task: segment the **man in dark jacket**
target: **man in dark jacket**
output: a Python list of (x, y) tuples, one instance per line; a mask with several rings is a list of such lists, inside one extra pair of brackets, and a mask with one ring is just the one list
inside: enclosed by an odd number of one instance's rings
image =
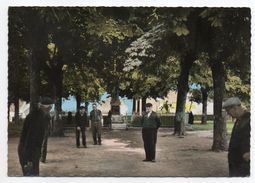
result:
[(144, 146), (146, 158), (142, 161), (148, 161), (155, 162), (156, 147), (157, 135), (158, 128), (160, 127), (160, 119), (157, 114), (156, 112), (152, 111), (152, 105), (151, 103), (147, 103), (146, 106), (146, 113), (143, 115), (142, 120), (142, 137), (144, 142)]
[(85, 135), (86, 128), (87, 118), (87, 114), (85, 110), (85, 107), (83, 106), (81, 106), (79, 110), (79, 112), (78, 110), (75, 116), (76, 130), (76, 147), (79, 148), (80, 146), (80, 132), (82, 135), (82, 143), (84, 148), (87, 148), (86, 141), (86, 133)]
[(103, 117), (101, 111), (97, 109), (97, 105), (95, 103), (91, 106), (93, 106), (93, 110), (90, 113), (91, 126), (92, 132), (93, 137), (94, 145), (101, 145), (101, 130), (103, 119)]
[(249, 176), (250, 174), (250, 129), (251, 131), (250, 124), (250, 113), (245, 111), (241, 106), (241, 102), (238, 97), (233, 97), (228, 99), (223, 103), (223, 107), (230, 116), (236, 119), (232, 132), (229, 144), (228, 163), (229, 161), (229, 176), (234, 177), (242, 177)]
[(19, 160), (22, 168), (23, 174), (25, 176), (39, 176), (39, 161), (41, 156), (41, 152), (42, 144), (44, 139), (45, 133), (46, 128), (47, 128), (50, 121), (49, 111), (51, 110), (53, 101), (49, 98), (47, 97), (43, 97), (45, 98), (41, 98), (38, 109), (36, 109), (28, 114), (24, 122), (23, 128), (21, 134), (18, 149)]

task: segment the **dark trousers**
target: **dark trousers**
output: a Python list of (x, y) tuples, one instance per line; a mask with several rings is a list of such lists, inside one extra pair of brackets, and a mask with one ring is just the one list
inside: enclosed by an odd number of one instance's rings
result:
[(155, 160), (156, 149), (157, 133), (157, 129), (153, 128), (143, 128), (142, 131), (142, 136), (144, 144), (144, 148), (146, 157), (146, 160)]
[(242, 161), (238, 161), (238, 162), (231, 158), (229, 157), (232, 157), (228, 154), (229, 170), (229, 176), (232, 177), (245, 177), (250, 175), (250, 162), (247, 162), (243, 160)]
[(85, 129), (86, 131), (85, 127), (82, 127), (81, 130), (77, 130), (77, 127), (76, 130), (76, 146), (79, 147), (80, 145), (80, 132), (82, 136), (82, 142), (83, 146), (86, 146), (86, 138)]
[(32, 166), (30, 167), (26, 166), (28, 162), (28, 161), (24, 159), (24, 150), (22, 146), (23, 145), (19, 145), (18, 150), (19, 159), (21, 167), (22, 167), (22, 171), (24, 176), (39, 176), (39, 164), (40, 150), (38, 149), (39, 150), (34, 153), (38, 154), (34, 157), (39, 157), (34, 159), (30, 162), (32, 162)]
[(44, 162), (46, 161), (47, 151), (47, 145), (48, 139), (48, 135), (45, 135), (42, 145), (41, 154), (41, 161)]
[(101, 144), (101, 124), (99, 123), (95, 123), (93, 124), (92, 125), (92, 133), (94, 144)]

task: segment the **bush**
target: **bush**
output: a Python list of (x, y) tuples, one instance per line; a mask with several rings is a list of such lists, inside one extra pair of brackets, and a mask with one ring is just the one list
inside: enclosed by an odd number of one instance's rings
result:
[[(202, 115), (194, 115), (194, 121), (201, 121), (202, 117)], [(207, 115), (207, 120), (209, 121), (213, 121), (214, 119), (214, 115)]]

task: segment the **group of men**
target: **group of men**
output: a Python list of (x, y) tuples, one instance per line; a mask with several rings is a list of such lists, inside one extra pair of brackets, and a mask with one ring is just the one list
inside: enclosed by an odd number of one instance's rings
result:
[[(87, 113), (84, 106), (81, 106), (79, 110), (75, 115), (76, 133), (76, 147), (79, 148), (80, 146), (80, 132), (82, 135), (82, 143), (84, 148), (87, 148), (86, 139), (86, 123), (88, 123), (88, 118)], [(103, 120), (102, 112), (101, 111), (97, 109), (97, 105), (95, 103), (91, 106), (93, 106), (93, 110), (90, 113), (91, 128), (92, 132), (93, 139), (94, 145), (101, 145), (101, 131)]]
[[(42, 97), (38, 103), (38, 107), (31, 111), (30, 112), (25, 119), (22, 130), (18, 147), (18, 151), (19, 159), (22, 170), (24, 176), (39, 176), (39, 162), (46, 163), (47, 149), (47, 144), (49, 133), (51, 121), (50, 111), (52, 108), (53, 100), (48, 97)], [(82, 144), (87, 149), (85, 129), (86, 131), (87, 114), (84, 107), (80, 107), (79, 111), (75, 114), (75, 119), (76, 141), (76, 145), (78, 149), (80, 146), (80, 133), (82, 137)], [(101, 130), (103, 117), (101, 111), (97, 109), (97, 105), (93, 103), (93, 109), (90, 113), (90, 117), (92, 133), (93, 135), (94, 145), (101, 145)]]
[[(23, 173), (24, 176), (39, 176), (39, 161), (45, 162), (47, 150), (48, 127), (50, 120), (49, 112), (51, 108), (52, 101), (48, 98), (43, 98), (39, 104), (38, 109), (31, 111), (25, 120), (18, 148), (19, 158)], [(250, 113), (244, 110), (241, 105), (241, 101), (236, 96), (228, 99), (223, 103), (223, 107), (230, 116), (236, 119), (232, 132), (229, 144), (228, 163), (229, 161), (229, 176), (239, 177), (250, 176)], [(155, 162), (157, 135), (160, 125), (160, 119), (156, 112), (152, 111), (152, 103), (146, 103), (146, 110), (142, 117), (142, 138), (144, 143), (145, 157), (144, 162)], [(97, 109), (97, 105), (93, 103), (93, 109), (90, 113), (90, 119), (94, 145), (101, 145), (101, 130), (103, 117), (101, 111)], [(76, 145), (78, 149), (80, 146), (80, 132), (82, 136), (82, 143), (85, 148), (87, 147), (85, 129), (86, 131), (86, 123), (88, 119), (85, 107), (81, 107), (75, 116), (76, 124)]]

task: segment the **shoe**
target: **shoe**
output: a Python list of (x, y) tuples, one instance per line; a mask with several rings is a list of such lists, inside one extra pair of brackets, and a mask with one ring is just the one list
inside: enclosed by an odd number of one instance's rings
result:
[(80, 146), (75, 146), (78, 148), (80, 148)]
[(102, 145), (100, 141), (98, 144), (98, 145)]
[(87, 146), (85, 145), (82, 147), (87, 148)]
[(153, 160), (150, 161), (154, 163), (156, 162), (154, 158)]
[(97, 145), (97, 143), (92, 144), (95, 145)]
[(46, 160), (42, 159), (44, 160), (41, 160), (42, 163), (46, 163)]
[(147, 162), (151, 160), (145, 159), (144, 158), (143, 162)]

